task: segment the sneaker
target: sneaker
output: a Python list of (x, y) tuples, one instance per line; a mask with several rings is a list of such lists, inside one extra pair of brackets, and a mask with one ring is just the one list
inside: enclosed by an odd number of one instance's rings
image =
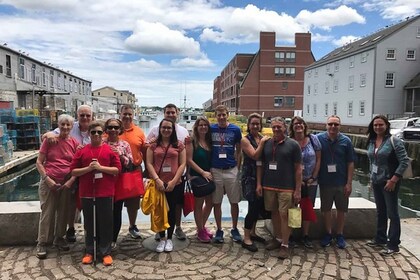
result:
[(204, 226), (204, 230), (211, 240), (213, 237), (213, 233), (212, 233), (205, 227)]
[(179, 240), (186, 240), (186, 235), (183, 231), (181, 227), (177, 227), (175, 230), (175, 234)]
[(104, 266), (108, 266), (112, 265), (113, 261), (112, 257), (109, 255), (107, 255), (103, 257), (103, 264)]
[(156, 248), (156, 252), (160, 253), (164, 251), (166, 242), (165, 240), (161, 240), (161, 242), (160, 240)]
[(284, 246), (281, 246), (280, 249), (278, 257), (280, 259), (285, 259), (289, 258), (289, 248)]
[(386, 243), (380, 243), (375, 240), (377, 239), (373, 239), (369, 241), (365, 244), (368, 246), (371, 247), (377, 247), (384, 248), (386, 247)]
[(224, 232), (221, 230), (219, 228), (216, 232), (216, 234), (215, 239), (214, 237), (215, 242), (220, 243), (224, 243), (224, 237), (223, 239)]
[(115, 251), (117, 249), (117, 245), (116, 242), (112, 242), (111, 245), (111, 251)]
[(161, 234), (157, 233), (155, 235), (155, 239), (154, 237), (155, 241), (160, 241), (160, 235)]
[(69, 227), (67, 231), (66, 232), (66, 239), (67, 241), (72, 243), (76, 241), (75, 230), (75, 228), (73, 227)]
[(281, 242), (280, 242), (275, 238), (271, 240), (270, 240), (266, 246), (266, 250), (272, 250), (280, 248), (281, 244)]
[(40, 259), (45, 259), (47, 256), (47, 249), (45, 244), (43, 243), (39, 244), (38, 244), (36, 248), (36, 257)]
[(85, 254), (85, 255), (82, 260), (82, 263), (85, 264), (91, 264), (93, 261), (93, 256), (90, 254)]
[(234, 242), (242, 242), (242, 238), (237, 228), (235, 228), (231, 230), (231, 236)]
[(136, 225), (132, 225), (134, 226), (129, 227), (129, 232), (131, 236), (133, 239), (137, 239), (141, 238), (141, 236), (138, 229)]
[(298, 247), (297, 241), (296, 243), (294, 236), (293, 238), (292, 234), (289, 238), (288, 243), (289, 248), (294, 248)]
[(344, 236), (342, 234), (338, 234), (336, 237), (336, 244), (338, 248), (342, 249), (346, 248), (346, 244), (347, 245), (345, 241)]
[(326, 234), (321, 241), (321, 246), (323, 247), (327, 247), (331, 245), (332, 239), (332, 235), (330, 234)]
[(199, 230), (197, 234), (197, 239), (201, 242), (205, 243), (209, 243), (211, 240), (211, 238), (210, 238), (205, 230), (206, 229), (201, 229), (203, 230)]
[(53, 243), (54, 246), (60, 250), (64, 251), (68, 251), (70, 248), (67, 242), (64, 238), (55, 238), (54, 242)]
[(165, 252), (169, 252), (173, 251), (173, 244), (171, 239), (167, 239), (165, 244), (164, 249)]
[(383, 256), (391, 256), (391, 255), (399, 253), (399, 248), (393, 249), (387, 248), (385, 249), (379, 253)]
[(247, 244), (243, 241), (242, 240), (241, 244), (244, 249), (246, 249), (251, 252), (257, 252), (258, 250), (258, 249), (254, 243), (248, 244)]
[(310, 236), (306, 235), (304, 236), (302, 241), (305, 247), (308, 248), (313, 248), (313, 246), (312, 242), (309, 237)]

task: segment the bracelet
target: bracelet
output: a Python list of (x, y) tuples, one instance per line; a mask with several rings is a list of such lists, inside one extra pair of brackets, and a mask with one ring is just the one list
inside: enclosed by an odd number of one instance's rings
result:
[(46, 180), (46, 179), (48, 176), (46, 173), (43, 177), (42, 175), (42, 180)]
[(156, 181), (160, 178), (158, 176), (152, 179), (156, 180), (154, 181)]

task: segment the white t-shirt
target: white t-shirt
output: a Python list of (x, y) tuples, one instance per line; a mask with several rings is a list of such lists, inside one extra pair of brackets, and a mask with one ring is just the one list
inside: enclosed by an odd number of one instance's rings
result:
[[(183, 127), (178, 124), (175, 124), (176, 132), (178, 140), (185, 144), (185, 138), (189, 136), (189, 133), (187, 129)], [(159, 131), (159, 126), (156, 126), (152, 128), (147, 136), (147, 137), (146, 141), (148, 142), (153, 138), (157, 139)]]

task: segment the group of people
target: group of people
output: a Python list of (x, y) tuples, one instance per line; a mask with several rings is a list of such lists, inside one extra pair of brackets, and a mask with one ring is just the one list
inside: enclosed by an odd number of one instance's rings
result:
[[(82, 261), (85, 265), (96, 261), (96, 252), (100, 253), (104, 265), (112, 265), (111, 251), (115, 248), (121, 225), (122, 208), (126, 206), (130, 224), (129, 233), (132, 238), (141, 238), (136, 222), (141, 195), (115, 201), (114, 197), (115, 189), (120, 187), (117, 182), (120, 172), (138, 171), (154, 182), (156, 190), (164, 194), (169, 207), (167, 215), (169, 228), (156, 234), (156, 252), (170, 252), (174, 249), (173, 236), (185, 241), (186, 236), (181, 227), (181, 218), (185, 183), (190, 181), (195, 198), (194, 213), (198, 240), (204, 243), (212, 242), (224, 243), (224, 232), (222, 226), (222, 203), (225, 193), (229, 201), (232, 224), (230, 234), (233, 241), (241, 243), (243, 248), (253, 252), (259, 250), (254, 242), (266, 243), (265, 239), (258, 235), (255, 229), (258, 218), (271, 216), (274, 238), (265, 245), (268, 250), (279, 249), (279, 259), (289, 258), (289, 239), (292, 230), (288, 225), (288, 210), (299, 204), (302, 198), (308, 198), (313, 209), (319, 184), (321, 205), (326, 232), (320, 243), (324, 247), (329, 246), (334, 242), (341, 249), (346, 247), (343, 229), (351, 192), (355, 155), (351, 140), (340, 132), (340, 118), (336, 115), (328, 117), (325, 132), (316, 135), (308, 133), (308, 126), (303, 118), (294, 116), (288, 128), (284, 119), (278, 117), (271, 119), (272, 138), (262, 135), (262, 117), (256, 113), (249, 115), (247, 123), (247, 134), (243, 137), (239, 127), (228, 122), (229, 113), (226, 106), (220, 105), (215, 108), (216, 123), (212, 124), (203, 116), (196, 119), (191, 136), (184, 127), (176, 123), (180, 111), (173, 103), (164, 106), (164, 118), (146, 137), (142, 129), (133, 123), (133, 108), (129, 105), (122, 105), (119, 119), (110, 118), (104, 123), (92, 120), (92, 109), (85, 104), (78, 108), (77, 121), (68, 115), (59, 115), (57, 129), (44, 135), (36, 165), (41, 177), (39, 192), (41, 207), (37, 251), (37, 258), (47, 258), (47, 244), (52, 244), (62, 250), (69, 250), (68, 241), (74, 242), (74, 213), (80, 197), (79, 208), (83, 209), (85, 236), (85, 254)], [(400, 225), (397, 203), (398, 191), (401, 177), (409, 162), (402, 141), (390, 135), (390, 125), (385, 116), (376, 116), (369, 125), (368, 132), (369, 143), (368, 154), (371, 165), (371, 180), (377, 206), (377, 233), (374, 239), (368, 242), (369, 246), (384, 248), (383, 254), (388, 255), (399, 251)], [(243, 238), (238, 229), (239, 203), (244, 197), (248, 202), (248, 212), (245, 218)], [(307, 248), (314, 247), (309, 236), (310, 221), (304, 219), (302, 225), (302, 241)], [(212, 210), (217, 227), (214, 233), (207, 228), (206, 224)], [(333, 236), (332, 211), (333, 202), (337, 211), (335, 234)], [(391, 220), (389, 233), (387, 227), (387, 218)]]

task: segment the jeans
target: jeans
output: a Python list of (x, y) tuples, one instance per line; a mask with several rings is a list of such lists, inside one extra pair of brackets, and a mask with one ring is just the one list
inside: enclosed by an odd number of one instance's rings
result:
[[(386, 182), (382, 182), (384, 183), (373, 184), (373, 189), (377, 211), (377, 231), (375, 239), (379, 243), (387, 243), (388, 249), (398, 249), (398, 245), (400, 244), (401, 227), (399, 214), (398, 209), (398, 194), (400, 186), (400, 182), (396, 184), (394, 191), (389, 192), (384, 189)], [(388, 220), (390, 220), (389, 229), (387, 234)]]

